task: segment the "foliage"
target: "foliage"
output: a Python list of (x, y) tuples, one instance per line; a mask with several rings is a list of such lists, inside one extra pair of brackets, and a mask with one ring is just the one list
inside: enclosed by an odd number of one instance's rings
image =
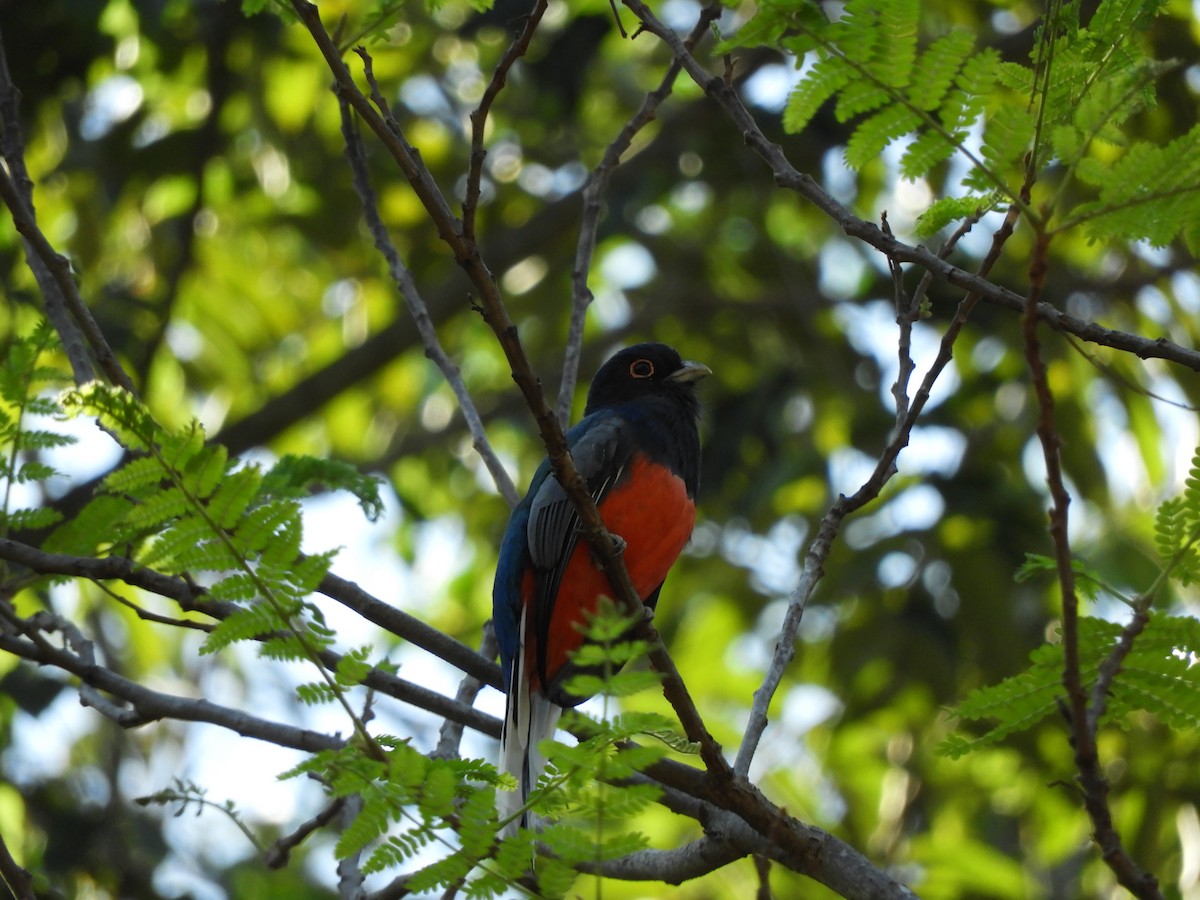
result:
[[(1200, 641), (1200, 625), (1195, 618), (1152, 614), (1132, 653), (1123, 662), (1120, 678), (1114, 680), (1107, 710), (1108, 718), (1120, 721), (1136, 710), (1148, 712), (1170, 727), (1193, 731), (1200, 727), (1200, 671), (1193, 662)], [(974, 690), (953, 711), (963, 720), (992, 720), (996, 723), (978, 738), (970, 739), (958, 734), (948, 736), (941, 750), (954, 758), (1027, 729), (1063, 708), (1062, 674), (1063, 656), (1061, 641), (1034, 650), (1029, 669), (994, 686)], [(1094, 683), (1099, 669), (1122, 635), (1120, 625), (1089, 617), (1081, 619), (1080, 643), (1081, 667), (1089, 690)]]
[[(1136, 710), (1146, 711), (1173, 728), (1196, 731), (1200, 726), (1200, 622), (1196, 617), (1171, 615), (1151, 610), (1131, 652), (1124, 659), (1107, 695), (1107, 716), (1120, 720)], [(948, 736), (941, 749), (956, 758), (980, 746), (993, 743), (1032, 726), (1065, 706), (1062, 678), (1064, 655), (1060, 640), (1040, 647), (1031, 654), (1032, 667), (995, 685), (974, 690), (955, 709), (955, 715), (964, 720), (996, 720), (996, 724), (974, 741), (957, 734)], [(1185, 585), (1196, 581), (1200, 535), (1200, 449), (1194, 456), (1183, 493), (1160, 504), (1155, 520), (1155, 540), (1163, 565), (1153, 585), (1139, 595), (1133, 606), (1148, 609), (1156, 593), (1169, 578)], [(1080, 619), (1080, 669), (1090, 692), (1102, 667), (1118, 645), (1129, 639), (1119, 624), (1092, 617)], [(1094, 601), (1097, 590), (1118, 593), (1079, 561), (1075, 561), (1076, 573)], [(1031, 554), (1017, 576), (1023, 579), (1055, 569), (1055, 560)]]
[[(920, 0), (847, 3), (838, 18), (828, 21), (815, 3), (784, 2), (763, 3), (754, 22), (727, 46), (768, 42), (812, 63), (792, 92), (782, 122), (789, 132), (802, 132), (825, 103), (836, 98), (836, 120), (855, 123), (844, 154), (847, 165), (861, 170), (892, 144), (904, 141), (898, 169), (905, 178), (923, 178), (956, 152), (971, 164), (961, 183), (968, 195), (941, 197), (924, 212), (918, 234), (928, 237), (956, 219), (988, 211), (1002, 201), (1026, 205), (1021, 185), (1030, 169), (1044, 171), (1053, 165), (1059, 186), (1048, 203), (1026, 213), (1057, 216), (1060, 229), (1088, 222), (1094, 238), (1147, 240), (1161, 247), (1182, 236), (1192, 253), (1200, 252), (1200, 169), (1196, 169), (1198, 128), (1162, 146), (1143, 140), (1128, 141), (1121, 124), (1155, 105), (1154, 83), (1173, 66), (1145, 53), (1145, 33), (1165, 5), (1158, 0), (1102, 2), (1086, 24), (1065, 5), (1042, 25), (1028, 64), (1004, 61), (994, 48), (977, 49), (975, 36), (966, 30), (951, 30), (920, 47)], [(1072, 178), (1094, 190), (1091, 198), (1065, 193)], [(977, 128), (981, 135), (977, 146), (971, 135)]]
[[(665, 755), (665, 746), (638, 746), (631, 741), (648, 733), (671, 735), (671, 724), (659, 715), (628, 713), (600, 722), (572, 712), (564, 724), (582, 740), (573, 747), (556, 742), (550, 754), (552, 767), (530, 799), (529, 808), (555, 818), (537, 834), (525, 829), (499, 843), (494, 790), (512, 788), (491, 764), (481, 760), (430, 758), (412, 746), (411, 740), (383, 735), (375, 738), (387, 753), (384, 760), (367, 758), (356, 745), (317, 753), (281, 776), (288, 779), (304, 775), (319, 778), (333, 797), (354, 800), (357, 810), (337, 842), (335, 853), (341, 860), (364, 853), (363, 874), (387, 871), (439, 856), (402, 877), (408, 890), (415, 892), (461, 887), (469, 897), (495, 897), (525, 883), (535, 839), (553, 851), (548, 858), (536, 858), (535, 896), (563, 897), (575, 881), (577, 865), (615, 859), (645, 847), (648, 840), (627, 825), (659, 795), (653, 785), (610, 786), (628, 780)], [(644, 645), (618, 639), (628, 633), (632, 621), (609, 608), (601, 611), (586, 629), (589, 640), (575, 660), (597, 674), (587, 676), (586, 689), (623, 697), (644, 689), (648, 680), (638, 673), (619, 671), (624, 664), (644, 653)]]

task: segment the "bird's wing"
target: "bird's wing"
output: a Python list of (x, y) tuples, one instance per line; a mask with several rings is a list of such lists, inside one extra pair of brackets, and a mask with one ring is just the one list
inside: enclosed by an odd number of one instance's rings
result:
[[(552, 473), (542, 483), (532, 498), (527, 528), (527, 539), (536, 582), (536, 592), (533, 622), (539, 636), (546, 634), (566, 565), (574, 553), (579, 537), (579, 519), (573, 504)], [(627, 423), (616, 414), (598, 414), (583, 420), (569, 435), (570, 449), (577, 469), (583, 478), (597, 506), (620, 480), (626, 469), (632, 450), (626, 438)]]

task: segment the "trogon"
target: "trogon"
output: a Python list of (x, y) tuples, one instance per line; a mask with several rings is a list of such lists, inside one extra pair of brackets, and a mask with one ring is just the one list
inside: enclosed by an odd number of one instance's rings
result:
[[(624, 543), (623, 558), (634, 586), (647, 607), (653, 610), (666, 576), (693, 531), (700, 462), (696, 382), (711, 372), (706, 365), (683, 360), (673, 348), (660, 343), (641, 343), (619, 351), (599, 369), (590, 387), (584, 416), (566, 435), (571, 454), (608, 530)], [(565, 685), (577, 670), (569, 657), (584, 641), (580, 630), (603, 597), (616, 595), (579, 532), (578, 516), (545, 459), (535, 474), (527, 494), (512, 513), (501, 546), (493, 593), (493, 617), (507, 692), (499, 767), (515, 776), (520, 789), (499, 794), (498, 807), (502, 819), (515, 815), (545, 767), (538, 743), (553, 734), (560, 712), (587, 699), (565, 691)], [(505, 833), (529, 824), (527, 815), (511, 822)]]

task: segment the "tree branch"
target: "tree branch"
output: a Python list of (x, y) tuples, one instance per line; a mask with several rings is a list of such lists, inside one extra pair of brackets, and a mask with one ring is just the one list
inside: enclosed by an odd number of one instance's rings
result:
[(1049, 236), (1039, 230), (1030, 266), (1030, 288), (1022, 320), (1025, 355), (1038, 408), (1037, 434), (1042, 448), (1052, 505), (1049, 517), (1049, 529), (1054, 546), (1058, 581), (1062, 597), (1062, 641), (1064, 653), (1063, 680), (1074, 758), (1085, 807), (1092, 822), (1094, 838), (1106, 863), (1123, 886), (1141, 900), (1155, 900), (1162, 897), (1156, 877), (1140, 868), (1128, 854), (1114, 825), (1108, 803), (1109, 786), (1100, 764), (1094, 727), (1090, 727), (1087, 692), (1081, 674), (1078, 633), (1079, 606), (1068, 532), (1068, 509), (1071, 498), (1065, 487), (1060, 454), (1061, 441), (1055, 425), (1055, 405), (1037, 335), (1037, 307), (1044, 281)]
[(745, 850), (724, 841), (703, 837), (683, 846), (669, 850), (645, 849), (605, 862), (581, 864), (578, 868), (583, 872), (628, 881), (654, 881), (678, 885), (709, 873), (747, 855)]
[[(98, 582), (117, 580), (175, 601), (185, 611), (202, 613), (218, 620), (228, 617), (235, 609), (233, 604), (208, 599), (204, 589), (179, 576), (169, 576), (141, 566), (124, 557), (80, 557), (45, 552), (10, 539), (0, 539), (0, 558), (16, 563), (42, 575), (66, 575)], [(359, 614), (365, 619), (458, 667), (483, 683), (496, 687), (500, 685), (499, 666), (470, 648), (419, 620), (372, 596), (353, 583), (328, 573), (319, 586), (320, 592)], [(363, 684), (396, 699), (494, 736), (499, 734), (499, 722), (465, 704), (375, 668)], [(322, 651), (320, 660), (329, 670), (336, 671), (340, 655), (331, 651)]]
[(12, 894), (15, 900), (37, 900), (33, 888), (33, 879), (31, 873), (20, 866), (12, 856), (4, 840), (3, 835), (0, 835), (0, 878)]
[(22, 237), (28, 263), (42, 291), (48, 317), (58, 330), (71, 362), (76, 383), (81, 384), (91, 379), (91, 368), (81, 345), (79, 329), (104, 373), (113, 384), (134, 392), (133, 384), (116, 358), (82, 298), (74, 281), (69, 261), (55, 250), (37, 224), (32, 201), (32, 183), (25, 168), (18, 116), (19, 93), (12, 82), (5, 56), (0, 55), (0, 114), (4, 117), (1, 149), (9, 168), (0, 167), (0, 197), (8, 208), (16, 230)]
[[(755, 692), (750, 717), (735, 764), (735, 772), (746, 775), (767, 724), (769, 706), (794, 655), (795, 637), (808, 601), (824, 573), (824, 564), (845, 518), (876, 498), (896, 470), (896, 461), (931, 394), (933, 385), (953, 356), (953, 347), (980, 295), (971, 291), (960, 303), (940, 342), (938, 353), (925, 375), (918, 391), (897, 425), (889, 442), (882, 452), (871, 475), (851, 498), (840, 495), (823, 517), (806, 554), (801, 577), (789, 598), (787, 611), (768, 671), (760, 688)], [(986, 275), (995, 264), (1012, 232), (1019, 214), (1019, 207), (1011, 206), (1002, 225), (993, 236), (991, 247), (980, 267), (981, 276)]]
[[(810, 201), (847, 234), (874, 247), (896, 262), (914, 263), (953, 285), (978, 294), (982, 300), (1020, 313), (1025, 307), (1025, 299), (1018, 294), (947, 262), (925, 247), (908, 245), (886, 234), (877, 226), (856, 216), (824, 190), (812, 177), (795, 169), (779, 145), (769, 140), (741, 101), (735, 89), (723, 77), (712, 75), (688, 50), (675, 32), (665, 26), (642, 0), (621, 0), (641, 21), (644, 29), (658, 36), (669, 48), (698, 86), (725, 111), (748, 145), (770, 168), (779, 187), (794, 191)], [(1135, 354), (1140, 358), (1160, 358), (1200, 372), (1200, 351), (1183, 347), (1165, 338), (1152, 339), (1111, 329), (1067, 315), (1048, 303), (1039, 302), (1036, 307), (1037, 317), (1054, 330), (1074, 335), (1084, 340)]]
[[(446, 242), (478, 293), (479, 309), (502, 347), (514, 378), (538, 425), (554, 473), (580, 515), (580, 531), (594, 551), (618, 601), (630, 611), (641, 611), (642, 605), (614, 542), (569, 454), (564, 432), (545, 398), (503, 302), (496, 280), (483, 262), (477, 243), (467, 237), (413, 146), (408, 143), (379, 91), (373, 88), (370, 100), (358, 89), (321, 21), (318, 9), (306, 0), (292, 0), (292, 5), (318, 45), (347, 101), (384, 143), (426, 209), (442, 240)], [(690, 740), (699, 743), (705, 763), (716, 772), (729, 772), (720, 748), (707, 731), (655, 628), (646, 620), (637, 635), (651, 644), (650, 661), (663, 675), (663, 693), (675, 709)], [(374, 83), (368, 68), (368, 83)]]
[(497, 65), (476, 109), (470, 114), (471, 128), (471, 146), (463, 207), (462, 231), (465, 238), (472, 241), (476, 239), (476, 224), (482, 176), (482, 168), (487, 152), (484, 146), (485, 129), (490, 109), (505, 86), (510, 68), (527, 52), (533, 36), (548, 6), (548, 0), (537, 0), (528, 14), (522, 31), (510, 45)]
[(427, 307), (408, 269), (391, 239), (378, 211), (376, 195), (370, 184), (365, 151), (360, 134), (352, 118), (344, 92), (335, 87), (341, 115), (342, 131), (346, 146), (345, 153), (351, 168), (353, 185), (362, 205), (364, 216), (376, 247), (387, 262), (389, 274), (409, 310), (425, 347), (426, 356), (436, 364), (454, 393), (473, 439), (473, 446), (485, 464), (498, 490), (511, 508), (520, 502), (520, 496), (507, 473), (492, 449), (477, 408), (464, 383), (460, 371), (443, 349)]
[[(608, 146), (600, 162), (590, 174), (582, 190), (583, 211), (572, 277), (573, 301), (556, 410), (560, 422), (564, 428), (568, 425), (577, 384), (586, 313), (593, 299), (593, 295), (588, 285), (588, 276), (594, 255), (603, 203), (611, 177), (638, 133), (656, 118), (658, 108), (670, 96), (681, 68), (679, 60), (673, 60), (657, 88), (647, 94), (640, 108)], [(701, 40), (713, 21), (720, 16), (722, 9), (718, 3), (704, 8), (684, 44), (690, 51)]]
[[(13, 627), (0, 630), (0, 649), (40, 665), (50, 665), (76, 676), (83, 684), (105, 692), (130, 705), (114, 717), (110, 709), (99, 709), (126, 729), (162, 719), (210, 723), (221, 726), (240, 735), (308, 752), (338, 748), (345, 744), (340, 738), (259, 718), (248, 713), (219, 705), (202, 698), (187, 698), (150, 689), (91, 662), (68, 650), (55, 647), (46, 640), (38, 623), (31, 623), (13, 616), (5, 604), (0, 604), (0, 616)], [(49, 624), (47, 630), (58, 630), (57, 624)]]
[[(464, 723), (459, 719), (447, 717), (440, 731), (438, 744), (432, 756), (439, 758), (458, 758)], [(482, 681), (469, 674), (464, 676), (459, 685), (454, 700), (463, 707), (473, 709), (473, 704), (482, 686)], [(499, 649), (492, 623), (490, 619), (483, 627), (479, 655), (489, 661), (495, 659)]]
[(331, 802), (318, 814), (300, 825), (290, 833), (276, 840), (264, 855), (264, 860), (269, 869), (285, 868), (290, 858), (290, 853), (314, 832), (328, 825), (340, 812), (346, 801), (346, 797), (338, 797)]
[[(58, 334), (71, 366), (75, 383), (84, 384), (95, 377), (83, 337), (67, 311), (65, 297), (50, 269), (31, 243), (23, 237), (22, 242), (28, 264), (43, 298), (46, 315)], [(2, 38), (0, 38), (0, 119), (2, 123), (0, 134), (0, 152), (8, 166), (17, 195), (32, 214), (35, 208), (33, 201), (33, 183), (28, 173), (24, 156), (25, 150), (19, 115), (21, 94), (12, 79)]]
[(374, 597), (355, 583), (330, 573), (323, 578), (318, 588), (320, 592), (357, 613), (365, 619), (431, 653), (488, 685), (502, 689), (499, 666), (466, 645), (411, 615)]

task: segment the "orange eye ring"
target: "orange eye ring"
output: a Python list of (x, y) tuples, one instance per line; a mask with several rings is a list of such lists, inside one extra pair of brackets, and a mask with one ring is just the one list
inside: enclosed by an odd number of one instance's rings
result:
[(629, 371), (632, 378), (639, 379), (647, 379), (654, 375), (654, 365), (650, 360), (644, 359), (640, 359), (633, 362), (630, 366)]

